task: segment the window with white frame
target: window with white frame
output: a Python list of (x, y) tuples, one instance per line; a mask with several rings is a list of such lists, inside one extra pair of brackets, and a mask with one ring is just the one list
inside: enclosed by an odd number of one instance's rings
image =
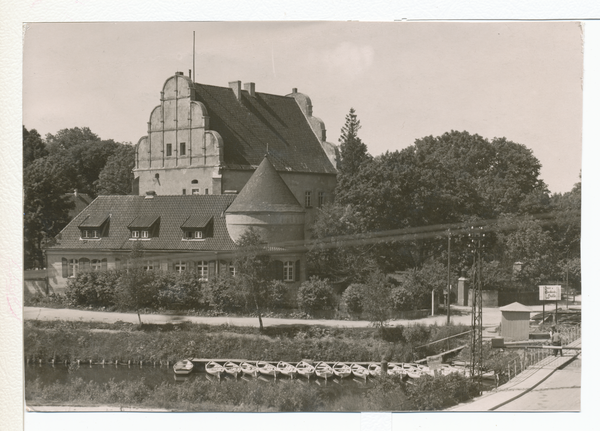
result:
[(305, 191), (305, 206), (306, 208), (310, 208), (312, 205), (311, 198), (312, 196), (311, 191)]
[(76, 259), (70, 259), (68, 262), (68, 277), (74, 277), (77, 275), (78, 269), (78, 260)]
[(186, 271), (186, 262), (181, 261), (177, 261), (174, 265), (174, 268), (176, 272), (181, 273)]
[(131, 237), (134, 238), (139, 238), (140, 234), (141, 233), (137, 230), (132, 230), (131, 233)]
[(193, 188), (192, 191), (192, 195), (198, 195), (200, 194), (200, 190), (197, 188)]
[(235, 277), (236, 275), (236, 268), (234, 264), (230, 263), (229, 266), (229, 272), (231, 276)]
[(195, 231), (194, 234), (194, 238), (197, 239), (202, 239), (203, 235), (202, 237), (202, 231)]
[(147, 260), (143, 262), (143, 270), (148, 271), (152, 271), (154, 268), (154, 264), (152, 261), (148, 260)]
[(287, 261), (285, 262), (284, 263), (283, 270), (284, 272), (283, 277), (284, 281), (286, 281), (290, 282), (294, 281), (294, 262), (292, 261)]
[(199, 279), (202, 281), (207, 281), (208, 279), (209, 266), (207, 261), (199, 261), (197, 264), (197, 268)]
[(141, 238), (148, 239), (149, 237), (149, 231), (147, 230), (142, 230), (141, 233)]

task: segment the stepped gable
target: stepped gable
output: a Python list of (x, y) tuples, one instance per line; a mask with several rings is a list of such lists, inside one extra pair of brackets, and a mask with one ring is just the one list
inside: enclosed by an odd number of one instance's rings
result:
[(258, 92), (251, 94), (245, 90), (241, 90), (241, 97), (239, 101), (231, 88), (194, 83), (194, 100), (201, 102), (206, 108), (210, 123), (210, 128), (221, 135), (225, 144), (224, 149), (223, 166), (232, 169), (253, 169), (260, 164), (268, 146), (271, 162), (278, 171), (286, 171), (335, 174), (336, 170), (327, 156), (295, 98)]
[(226, 211), (227, 214), (237, 213), (260, 212), (293, 212), (304, 213), (304, 210), (292, 192), (282, 179), (267, 156), (264, 156), (263, 160), (230, 207)]

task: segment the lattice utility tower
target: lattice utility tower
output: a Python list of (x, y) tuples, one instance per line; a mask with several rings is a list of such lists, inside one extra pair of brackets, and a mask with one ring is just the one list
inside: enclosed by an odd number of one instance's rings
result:
[(481, 380), (483, 360), (483, 336), (482, 313), (482, 291), (481, 258), (482, 239), (486, 236), (482, 231), (483, 227), (473, 228), (469, 235), (471, 242), (469, 246), (472, 250), (474, 256), (473, 269), (473, 286), (472, 290), (473, 294), (472, 305), (471, 364), (471, 374), (472, 378), (477, 384), (480, 389), (481, 385)]

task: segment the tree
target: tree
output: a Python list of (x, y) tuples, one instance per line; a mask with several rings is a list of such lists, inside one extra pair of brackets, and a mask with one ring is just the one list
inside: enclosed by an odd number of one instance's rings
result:
[[(68, 166), (67, 177), (71, 190), (76, 189), (80, 192), (89, 194), (93, 197), (97, 196), (96, 183), (109, 158), (125, 145), (111, 139), (102, 140), (87, 127), (81, 128), (76, 127), (69, 129), (62, 129), (55, 135), (47, 134), (46, 138), (49, 157), (53, 160), (58, 160)], [(124, 153), (122, 156), (128, 157)]]
[(29, 131), (23, 125), (23, 169), (25, 169), (35, 160), (39, 158), (45, 157), (48, 153), (47, 149), (45, 144), (38, 132), (34, 128)]
[(62, 150), (68, 150), (77, 145), (90, 143), (91, 142), (99, 142), (100, 138), (87, 127), (80, 128), (78, 127), (68, 129), (60, 129), (55, 135), (48, 133), (46, 136), (46, 142), (51, 153), (58, 152)]
[(363, 297), (363, 310), (373, 324), (382, 331), (391, 317), (392, 306), (391, 295), (391, 286), (383, 273), (379, 271), (374, 271), (369, 277), (365, 285)]
[[(470, 220), (498, 218), (503, 213), (523, 214), (545, 212), (550, 209), (547, 187), (539, 177), (540, 163), (526, 147), (503, 138), (485, 139), (478, 135), (465, 132), (452, 131), (436, 137), (431, 136), (416, 140), (414, 144), (400, 151), (386, 153), (376, 157), (354, 170), (350, 179), (340, 171), (338, 206), (352, 215), (353, 227), (356, 233), (374, 232), (451, 223), (462, 223)], [(429, 259), (439, 257), (445, 248), (445, 242), (438, 238), (416, 238), (411, 242), (377, 244), (370, 249), (377, 266), (386, 271), (403, 270), (421, 265)], [(334, 214), (318, 213), (316, 232), (337, 231), (340, 223)], [(343, 211), (337, 209), (339, 219)]]
[(316, 246), (310, 250), (307, 257), (311, 273), (315, 274), (322, 278), (333, 279), (336, 283), (349, 284), (354, 282), (359, 283), (365, 281), (370, 273), (377, 268), (372, 253), (373, 245), (333, 246), (329, 242), (332, 237), (355, 235), (364, 232), (363, 221), (352, 205), (343, 206), (336, 204), (326, 206), (317, 214), (317, 218), (313, 226), (313, 234), (316, 240), (322, 240), (323, 247)]
[(262, 310), (268, 302), (268, 292), (269, 270), (270, 257), (266, 253), (266, 244), (262, 239), (259, 232), (253, 228), (248, 228), (241, 236), (236, 244), (237, 248), (235, 261), (236, 275), (246, 298), (248, 303), (252, 303), (258, 316), (260, 332), (264, 330), (262, 318)]
[(132, 246), (132, 250), (129, 256), (129, 264), (126, 272), (120, 278), (117, 285), (117, 298), (118, 304), (122, 307), (133, 309), (137, 313), (140, 326), (142, 326), (141, 313), (141, 309), (152, 306), (156, 300), (158, 292), (154, 289), (150, 289), (153, 279), (153, 274), (149, 271), (144, 270), (142, 266), (142, 262), (144, 255), (144, 249), (141, 241), (135, 241)]
[(500, 237), (504, 247), (505, 262), (511, 265), (516, 262), (521, 262), (520, 270), (514, 273), (514, 279), (519, 289), (531, 290), (541, 283), (559, 279), (561, 275), (556, 249), (549, 232), (544, 230), (540, 222), (531, 218), (524, 220), (516, 220), (512, 217), (505, 217), (502, 221), (504, 229)]
[(103, 195), (126, 195), (131, 193), (132, 189), (133, 173), (133, 169), (135, 165), (135, 147), (128, 145), (122, 145), (114, 151), (114, 153), (108, 158), (104, 167), (100, 173), (98, 178), (95, 182), (97, 193)]
[(340, 145), (340, 160), (338, 164), (338, 171), (336, 191), (336, 200), (341, 203), (345, 203), (345, 191), (352, 186), (354, 176), (357, 174), (364, 164), (368, 163), (373, 158), (368, 154), (366, 146), (357, 135), (361, 127), (354, 109), (352, 107), (346, 117), (346, 121), (341, 131), (341, 135), (339, 139)]
[(65, 167), (60, 163), (55, 163), (46, 158), (40, 158), (35, 160), (25, 169), (23, 177), (24, 197), (24, 241), (25, 263), (26, 267), (44, 267), (43, 242), (48, 241), (59, 233), (69, 220), (68, 214), (75, 204), (64, 194), (68, 189), (65, 179)]

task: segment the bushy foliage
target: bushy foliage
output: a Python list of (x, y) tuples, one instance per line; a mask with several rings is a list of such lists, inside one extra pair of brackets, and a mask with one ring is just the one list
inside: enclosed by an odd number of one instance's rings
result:
[(406, 391), (409, 401), (409, 409), (414, 410), (441, 410), (468, 400), (479, 394), (478, 393), (477, 384), (471, 380), (457, 373), (453, 373), (449, 375), (433, 377), (425, 375), (416, 380), (413, 385), (407, 386)]
[(155, 274), (151, 271), (147, 271), (141, 268), (134, 268), (123, 272), (117, 283), (116, 290), (116, 304), (122, 309), (126, 309), (139, 311), (141, 309), (156, 306), (156, 299), (158, 292), (154, 283)]
[(81, 272), (73, 279), (68, 281), (66, 292), (67, 301), (72, 305), (79, 306), (110, 307), (116, 305), (116, 295), (117, 286), (122, 275), (121, 271), (91, 271), (89, 272)]
[(302, 283), (299, 288), (297, 300), (298, 300), (298, 306), (303, 310), (308, 313), (332, 308), (334, 304), (334, 298), (333, 291), (327, 279), (322, 280), (313, 276), (309, 280)]
[(347, 309), (349, 313), (354, 314), (360, 314), (363, 310), (363, 298), (364, 294), (365, 286), (361, 284), (350, 284), (344, 291), (342, 295), (342, 300)]
[(287, 294), (288, 288), (284, 282), (280, 280), (271, 280), (267, 285), (267, 307), (272, 310), (278, 308), (282, 308), (290, 305), (287, 301)]
[(210, 280), (206, 285), (204, 289), (204, 301), (208, 303), (215, 311), (224, 312), (240, 312), (245, 306), (245, 299), (243, 293), (239, 287), (237, 279), (228, 275), (221, 275)]
[(367, 393), (365, 399), (365, 410), (382, 411), (401, 411), (406, 410), (407, 401), (406, 388), (407, 385), (402, 381), (402, 375), (383, 375), (374, 381), (373, 386)]
[(169, 272), (156, 273), (154, 279), (150, 282), (151, 291), (158, 291), (157, 297), (157, 301), (160, 306), (167, 308), (176, 304), (180, 306), (183, 305), (187, 308), (199, 308), (204, 305), (204, 301), (202, 289), (202, 284), (195, 273), (190, 271), (187, 271), (180, 274)]

